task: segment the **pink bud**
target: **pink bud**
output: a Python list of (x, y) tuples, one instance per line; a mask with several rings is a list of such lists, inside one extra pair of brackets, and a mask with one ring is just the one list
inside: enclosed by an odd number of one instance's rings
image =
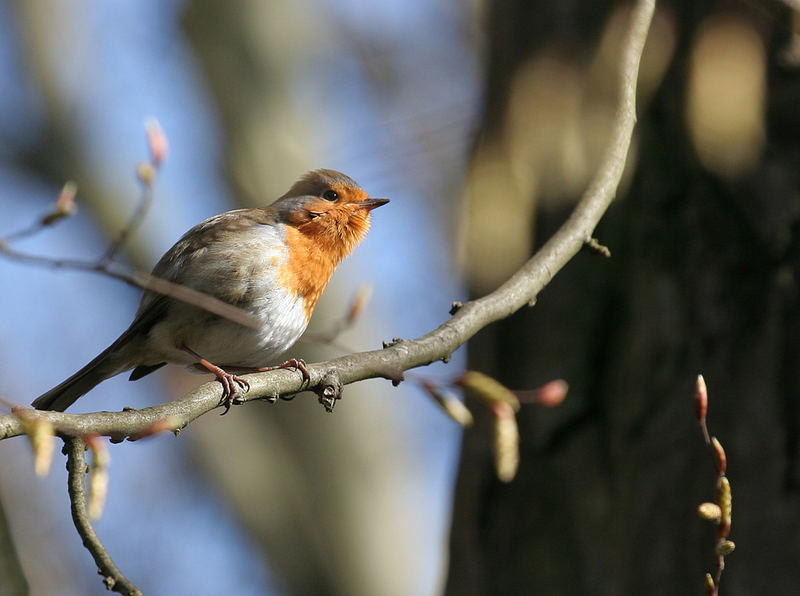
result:
[(719, 441), (716, 437), (711, 437), (711, 445), (714, 450), (715, 455), (716, 459), (717, 468), (719, 475), (725, 475), (727, 466), (727, 459), (726, 454), (723, 447)]
[(708, 405), (708, 397), (706, 384), (702, 375), (698, 375), (697, 377), (695, 393), (695, 405), (696, 415), (699, 421), (704, 421), (706, 417)]
[(168, 140), (159, 122), (155, 118), (151, 118), (146, 121), (145, 125), (149, 149), (152, 157), (152, 162), (156, 167), (160, 166), (167, 157), (169, 148)]
[(548, 382), (537, 390), (536, 399), (537, 403), (545, 407), (554, 407), (563, 402), (566, 397), (568, 390), (568, 383), (562, 379), (558, 379)]

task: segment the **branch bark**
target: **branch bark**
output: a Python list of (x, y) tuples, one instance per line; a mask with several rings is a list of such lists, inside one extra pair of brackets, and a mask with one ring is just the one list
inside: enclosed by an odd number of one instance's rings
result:
[(86, 445), (83, 439), (75, 437), (65, 440), (65, 447), (67, 458), (68, 482), (68, 489), (73, 521), (85, 547), (89, 550), (98, 567), (98, 572), (103, 576), (106, 587), (110, 590), (130, 596), (142, 596), (142, 592), (124, 576), (114, 562), (97, 535), (89, 519), (85, 481), (87, 466), (85, 455), (85, 449)]
[[(532, 306), (538, 294), (580, 249), (591, 241), (594, 229), (614, 199), (625, 164), (636, 119), (636, 84), (639, 65), (655, 4), (655, 0), (640, 0), (632, 12), (630, 29), (623, 48), (619, 84), (619, 101), (610, 138), (600, 168), (569, 218), (529, 261), (496, 290), (478, 299), (463, 304), (450, 319), (429, 333), (414, 340), (397, 340), (383, 349), (353, 354), (309, 366), (310, 380), (306, 385), (297, 373), (282, 370), (249, 375), (250, 390), (241, 401), (269, 400), (307, 390), (325, 394), (325, 379), (335, 377), (344, 385), (366, 379), (382, 377), (398, 383), (406, 370), (446, 359), (483, 327), (509, 316), (527, 304)], [(201, 386), (180, 400), (138, 410), (76, 414), (41, 412), (61, 434), (80, 436), (92, 433), (111, 437), (114, 442), (146, 435), (151, 428), (179, 430), (198, 417), (220, 406), (221, 384), (212, 382)], [(22, 424), (15, 415), (0, 416), (0, 440), (23, 434)]]

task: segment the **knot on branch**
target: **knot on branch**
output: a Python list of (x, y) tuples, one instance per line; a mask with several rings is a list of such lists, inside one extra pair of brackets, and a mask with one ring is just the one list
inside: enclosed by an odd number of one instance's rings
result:
[(328, 370), (317, 385), (313, 391), (317, 394), (319, 403), (325, 408), (326, 412), (331, 413), (337, 400), (341, 399), (343, 385), (337, 371), (333, 370)]
[(404, 339), (397, 337), (395, 337), (390, 341), (383, 340), (382, 345), (383, 349), (385, 349), (393, 347), (405, 341)]

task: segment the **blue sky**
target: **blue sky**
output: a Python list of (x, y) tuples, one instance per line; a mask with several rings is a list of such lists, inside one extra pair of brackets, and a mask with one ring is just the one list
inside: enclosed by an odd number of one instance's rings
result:
[[(415, 337), (443, 322), (451, 301), (464, 297), (453, 267), (453, 243), (458, 193), (452, 184), (464, 166), (477, 104), (477, 61), (460, 30), (468, 18), (442, 0), (371, 3), (353, 0), (307, 0), (308, 10), (324, 11), (340, 23), (392, 55), (397, 83), (390, 94), (380, 92), (346, 44), (306, 65), (289, 90), (297, 104), (315, 110), (322, 96), (338, 128), (332, 136), (348, 141), (319, 146), (320, 167), (335, 167), (352, 175), (372, 194), (392, 197), (391, 210), (378, 212), (368, 240), (346, 264), (334, 284), (372, 283), (376, 291), (366, 318), (373, 327), (351, 339), (359, 349), (374, 348), (390, 336)], [(139, 192), (132, 172), (145, 153), (143, 122), (156, 115), (170, 138), (171, 154), (157, 185), (155, 204), (140, 231), (152, 263), (187, 229), (204, 218), (234, 206), (222, 175), (221, 130), (196, 60), (179, 27), (183, 2), (124, 0), (113, 2), (52, 2), (53, 10), (68, 11), (76, 31), (65, 26), (56, 84), (67, 101), (82, 157), (115, 193), (111, 198), (123, 213), (132, 210)], [(279, 593), (259, 549), (228, 513), (222, 498), (186, 469), (191, 441), (170, 436), (114, 447), (109, 507), (97, 529), (121, 567), (150, 594)], [(139, 293), (115, 281), (77, 272), (55, 272), (1, 260), (0, 279), (6, 283), (0, 299), (0, 392), (9, 399), (25, 404), (93, 357), (129, 325)], [(419, 574), (425, 594), (435, 592), (442, 561), (460, 431), (411, 385), (389, 393), (384, 382), (378, 401), (391, 397), (396, 426), (414, 470), (409, 491), (418, 527)], [(25, 61), (25, 30), (5, 3), (0, 8), (0, 195), (5, 214), (0, 235), (22, 228), (37, 218), (57, 195), (62, 180), (41, 180), (13, 159), (38, 137), (45, 108)], [(63, 466), (57, 462), (49, 478), (34, 480), (26, 443), (17, 440), (0, 443), (0, 496), (17, 534), (30, 523), (58, 546), (43, 555), (54, 576), (71, 577), (76, 594), (100, 589), (89, 554), (82, 550), (69, 520)], [(101, 252), (106, 242), (85, 209), (77, 216), (19, 246), (44, 255), (93, 257)], [(116, 409), (127, 404), (142, 405), (163, 390), (160, 379), (150, 377), (132, 385), (122, 377), (108, 381), (81, 401), (81, 409)], [(37, 574), (36, 536), (20, 538), (20, 551), (29, 577)], [(458, 355), (450, 366), (438, 365), (423, 371), (432, 378), (454, 376), (463, 362)], [(287, 185), (302, 173), (287, 173)]]

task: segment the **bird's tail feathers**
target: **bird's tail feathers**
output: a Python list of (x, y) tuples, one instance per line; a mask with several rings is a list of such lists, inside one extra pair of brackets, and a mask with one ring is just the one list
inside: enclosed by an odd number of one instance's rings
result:
[(79, 398), (104, 380), (131, 368), (126, 358), (120, 353), (118, 340), (77, 372), (55, 387), (38, 397), (32, 404), (36, 409), (45, 410), (63, 411)]

